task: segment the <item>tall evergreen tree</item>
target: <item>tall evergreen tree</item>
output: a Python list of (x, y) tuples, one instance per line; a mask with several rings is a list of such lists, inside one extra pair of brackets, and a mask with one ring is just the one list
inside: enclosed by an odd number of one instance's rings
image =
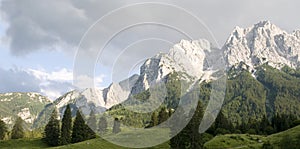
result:
[(260, 132), (261, 130), (262, 134), (266, 134), (264, 135), (268, 134), (267, 128), (268, 128), (269, 125), (270, 127), (269, 119), (268, 121), (266, 114), (262, 119), (259, 126), (260, 128)]
[(188, 147), (189, 138), (188, 134), (186, 131), (186, 129), (184, 129), (180, 131), (181, 127), (186, 120), (187, 119), (184, 111), (182, 107), (179, 106), (176, 110), (177, 114), (172, 117), (170, 124), (170, 135), (173, 136), (170, 140), (169, 144), (171, 149), (185, 149), (187, 145)]
[(55, 108), (52, 113), (49, 121), (45, 128), (44, 133), (44, 139), (45, 143), (46, 143), (50, 146), (58, 146), (60, 142), (60, 123), (58, 119), (58, 116), (57, 111)]
[(159, 113), (158, 116), (158, 124), (160, 124), (166, 121), (167, 121), (168, 117), (169, 119), (169, 114), (167, 109), (165, 108), (167, 107), (163, 107)]
[(91, 139), (96, 137), (96, 133), (95, 133), (97, 130), (97, 122), (94, 110), (93, 109), (90, 113), (87, 123), (88, 127), (87, 126), (88, 139)]
[(88, 130), (90, 129), (85, 123), (84, 119), (80, 113), (80, 111), (77, 111), (75, 120), (73, 124), (72, 137), (71, 142), (74, 143), (81, 142), (89, 139), (90, 138)]
[(89, 117), (87, 121), (88, 126), (93, 130), (96, 131), (97, 129), (97, 122), (94, 110), (93, 109), (90, 113)]
[(230, 134), (231, 130), (232, 132), (234, 127), (230, 122), (225, 116), (222, 110), (221, 110), (217, 117), (215, 121), (215, 128), (218, 129), (216, 128), (221, 128), (227, 130)]
[[(197, 107), (193, 114), (191, 119), (187, 126), (178, 134), (173, 138), (170, 141), (170, 145), (172, 149), (199, 149), (203, 148), (204, 142), (202, 139), (202, 134), (199, 133), (199, 126), (201, 122), (203, 115), (203, 107), (201, 102), (199, 101), (197, 105)], [(171, 128), (171, 132), (172, 134), (172, 130)]]
[(4, 139), (7, 132), (7, 127), (4, 121), (0, 120), (0, 140), (3, 140)]
[(151, 116), (151, 119), (149, 127), (152, 127), (158, 125), (158, 113), (154, 111)]
[(62, 121), (61, 134), (60, 141), (61, 145), (65, 145), (71, 143), (71, 138), (72, 122), (72, 115), (70, 105), (67, 105), (66, 109), (64, 113)]
[(107, 125), (107, 120), (105, 116), (102, 116), (99, 121), (98, 125), (98, 129), (100, 134), (104, 134), (107, 130), (108, 124)]
[(19, 116), (18, 118), (17, 118), (12, 130), (11, 139), (19, 139), (24, 137), (23, 121)]
[(199, 149), (203, 148), (204, 142), (202, 140), (202, 134), (199, 133), (199, 128), (201, 121), (203, 117), (203, 110), (204, 112), (203, 106), (200, 100), (197, 105), (196, 109), (193, 116), (191, 120), (187, 126), (187, 130), (186, 130), (188, 134), (190, 139), (190, 143), (189, 148), (194, 149)]
[(120, 125), (120, 120), (117, 118), (115, 118), (113, 128), (113, 133), (116, 133), (114, 134), (121, 132)]

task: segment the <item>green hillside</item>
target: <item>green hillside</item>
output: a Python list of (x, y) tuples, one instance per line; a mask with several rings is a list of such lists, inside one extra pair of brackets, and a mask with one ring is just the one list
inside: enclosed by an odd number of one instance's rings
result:
[(17, 116), (21, 117), (28, 125), (30, 127), (34, 122), (36, 118), (45, 107), (46, 105), (51, 103), (50, 99), (39, 94), (35, 93), (7, 93), (3, 94), (0, 94), (0, 119), (1, 119), (7, 123), (10, 127), (13, 125), (15, 120)]
[[(205, 144), (205, 148), (210, 149), (240, 148), (247, 149), (254, 148), (261, 149), (264, 143), (270, 142), (271, 146), (279, 148), (280, 144), (284, 143), (284, 140), (288, 139), (290, 144), (300, 143), (300, 126), (298, 126), (293, 128), (286, 131), (275, 134), (268, 136), (253, 135), (245, 134), (235, 134), (219, 135), (214, 138), (206, 143)], [(17, 149), (27, 149), (50, 148), (39, 139), (19, 139), (21, 140), (16, 140), (0, 141), (0, 149), (10, 149), (12, 148)], [(53, 148), (58, 149), (79, 149), (83, 148), (96, 149), (121, 149), (125, 148), (113, 144), (109, 142), (99, 138), (96, 139), (90, 140), (70, 145), (55, 147)], [(162, 144), (151, 148), (154, 149), (164, 149), (169, 148), (168, 142)], [(129, 131), (120, 133), (120, 135), (134, 135), (134, 133)]]
[[(100, 138), (95, 138), (97, 139), (94, 139), (78, 143), (64, 146), (54, 147), (50, 147), (52, 148), (59, 149), (80, 149), (84, 148), (93, 149), (121, 149), (125, 148), (113, 144), (105, 140)], [(0, 148), (3, 149), (12, 149), (10, 148), (17, 149), (31, 149), (46, 148), (50, 148), (46, 144), (42, 142), (40, 138), (36, 138), (38, 139), (26, 139), (14, 140), (0, 141)], [(165, 129), (161, 130), (162, 129), (152, 131), (152, 132), (151, 136), (148, 135), (140, 131), (134, 131), (126, 130), (116, 135), (110, 136), (105, 136), (111, 140), (120, 140), (122, 144), (131, 143), (138, 143), (133, 140), (129, 140), (131, 138), (138, 135), (145, 136), (143, 141), (141, 142), (148, 141), (149, 141), (148, 137), (151, 137), (156, 136), (159, 139), (164, 136), (161, 135), (162, 131), (166, 131), (162, 134), (168, 134), (168, 130)], [(169, 148), (169, 146), (168, 142), (166, 142), (162, 144), (155, 147), (151, 147), (151, 149), (160, 149)], [(123, 137), (125, 136), (129, 136), (128, 137), (128, 139), (126, 139), (127, 137)], [(122, 130), (124, 130), (124, 129), (123, 127)], [(119, 139), (121, 138), (122, 140)]]
[[(239, 66), (228, 71), (228, 77), (225, 97), (222, 109), (224, 114), (235, 126), (239, 125), (243, 122), (247, 123), (252, 120), (261, 120), (266, 116), (270, 121), (274, 115), (278, 114), (293, 115), (299, 118), (300, 116), (300, 78), (297, 70), (292, 71), (292, 68), (285, 67), (281, 70), (275, 69), (267, 65), (260, 66), (257, 70), (258, 71), (250, 73), (246, 68), (245, 70), (242, 62)], [(151, 113), (149, 114), (145, 113), (141, 114), (128, 111), (121, 104), (113, 107), (108, 112), (114, 116), (119, 116), (124, 117), (123, 122), (131, 125), (135, 125), (139, 127), (143, 127), (147, 125), (145, 123), (149, 122)], [(181, 95), (180, 82), (175, 78), (178, 78), (178, 73), (175, 73), (168, 76), (166, 80), (167, 95), (163, 104), (168, 108), (175, 109), (180, 99)], [(202, 100), (204, 105), (208, 103), (212, 86), (210, 82), (204, 82), (200, 84), (200, 94), (199, 99)], [(125, 105), (131, 102), (133, 109), (144, 105), (143, 104), (139, 105), (139, 102), (148, 101), (151, 103), (150, 93), (148, 90), (135, 96), (139, 100), (133, 101), (128, 100), (124, 102)], [(152, 96), (153, 95), (159, 94), (159, 90), (151, 91)]]
[[(298, 146), (297, 143), (300, 143), (300, 126), (299, 126), (292, 128), (283, 132), (278, 133), (268, 136), (255, 135), (243, 134), (233, 134), (219, 135), (214, 138), (211, 140), (205, 143), (205, 148), (210, 149), (215, 149), (236, 148), (241, 148), (246, 149), (255, 148), (259, 149), (264, 147), (262, 146), (269, 143), (273, 148), (283, 148), (280, 146), (284, 145), (287, 149), (291, 148), (291, 149), (295, 148), (293, 146)], [(289, 144), (291, 147), (288, 147)]]

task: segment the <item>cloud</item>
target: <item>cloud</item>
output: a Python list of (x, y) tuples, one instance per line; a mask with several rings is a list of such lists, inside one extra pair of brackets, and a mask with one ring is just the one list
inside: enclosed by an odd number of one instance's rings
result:
[(58, 81), (61, 82), (71, 82), (73, 79), (73, 75), (72, 71), (68, 70), (65, 68), (62, 69), (57, 71), (56, 71), (48, 73), (44, 70), (38, 70), (32, 69), (28, 69), (28, 72), (35, 76), (37, 79), (42, 80)]
[[(9, 25), (6, 35), (10, 40), (10, 46), (11, 52), (15, 55), (24, 55), (38, 50), (45, 49), (53, 50), (57, 47), (76, 47), (83, 35), (93, 23), (106, 14), (111, 11), (125, 5), (144, 2), (149, 2), (149, 0), (124, 0), (120, 1), (92, 0), (67, 0), (63, 1), (55, 0), (48, 1), (32, 0), (23, 1), (15, 0), (1, 0), (1, 11), (5, 19)], [(251, 25), (263, 19), (269, 19), (283, 26), (290, 30), (296, 29), (300, 22), (298, 18), (299, 12), (297, 8), (300, 4), (299, 0), (281, 1), (267, 0), (263, 1), (259, 0), (245, 1), (230, 0), (226, 1), (213, 0), (209, 1), (195, 0), (184, 1), (178, 0), (158, 0), (150, 2), (160, 2), (174, 4), (189, 10), (203, 21), (210, 27), (220, 43), (225, 40), (235, 25)], [(130, 22), (131, 18), (135, 19), (148, 18), (155, 15), (157, 8), (153, 7), (153, 12), (148, 13), (142, 10), (127, 10), (123, 12), (128, 17), (119, 17), (119, 22)], [(108, 33), (114, 27), (113, 26), (103, 26), (99, 28), (99, 32), (95, 34), (94, 40), (101, 40), (101, 34)], [(173, 19), (171, 15), (170, 21), (180, 21), (180, 15), (176, 15)], [(175, 13), (166, 9), (164, 12), (157, 11), (162, 15)], [(180, 22), (184, 25), (187, 25), (187, 22)], [(70, 50), (76, 48), (64, 48)]]
[(81, 89), (90, 88), (95, 88), (95, 87), (103, 89), (101, 88), (104, 88), (100, 86), (103, 81), (104, 75), (101, 75), (97, 77), (93, 78), (89, 76), (85, 75), (81, 75), (76, 77), (76, 80), (74, 80), (74, 84), (77, 88)]
[(27, 92), (39, 92), (40, 90), (39, 85), (40, 81), (31, 74), (23, 70), (15, 69), (5, 70), (0, 68), (0, 88), (0, 92), (14, 92), (18, 91)]
[(34, 51), (44, 49), (49, 49), (53, 50), (57, 46), (61, 46), (64, 44), (70, 44), (72, 45), (78, 42), (78, 37), (82, 36), (83, 33), (87, 26), (87, 22), (83, 10), (78, 9), (71, 5), (69, 1), (48, 1), (47, 3), (36, 0), (21, 1), (13, 0), (3, 0), (1, 6), (1, 11), (4, 12), (4, 16), (3, 16), (8, 23), (9, 27), (6, 33), (10, 41), (10, 48), (13, 54), (18, 55), (22, 55), (27, 54)]
[(0, 87), (0, 93), (15, 92), (36, 92), (46, 96), (51, 99), (55, 99), (64, 94), (72, 90), (77, 89), (82, 89), (89, 86), (88, 82), (94, 81), (97, 88), (104, 88), (100, 86), (103, 81), (104, 74), (96, 77), (95, 76), (95, 80), (91, 78), (84, 76), (80, 76), (78, 80), (79, 80), (78, 88), (72, 84), (73, 80), (73, 72), (64, 68), (57, 71), (49, 72), (42, 69), (38, 70), (34, 69), (20, 69), (16, 68), (7, 70), (0, 68), (0, 77), (1, 75), (0, 82), (1, 86)]
[(72, 72), (65, 69), (62, 69), (58, 71), (54, 72), (47, 73), (47, 72), (39, 70), (27, 69), (29, 70), (20, 69), (14, 68), (16, 69), (5, 70), (0, 68), (0, 77), (1, 75), (0, 82), (1, 86), (0, 87), (0, 92), (4, 93), (9, 92), (35, 92), (40, 93), (52, 99), (56, 99), (57, 98), (63, 94), (74, 89), (75, 88), (72, 84)]
[[(14, 0), (0, 0), (1, 15), (8, 25), (5, 37), (8, 41), (10, 50), (12, 54), (21, 56), (42, 50), (61, 50), (68, 53), (74, 54), (81, 39), (86, 31), (100, 18), (112, 11), (123, 6), (136, 3), (149, 2), (157, 2), (173, 4), (183, 8), (187, 10), (199, 18), (210, 30), (202, 26), (190, 26), (192, 23), (192, 19), (186, 17), (185, 13), (180, 11), (169, 8), (160, 9), (157, 7), (150, 7), (152, 11), (145, 11), (143, 7), (137, 8), (123, 9), (117, 13), (111, 15), (105, 19), (104, 24), (94, 28), (87, 38), (88, 41), (82, 45), (83, 53), (83, 57), (80, 63), (94, 66), (95, 61), (93, 61), (101, 48), (98, 43), (103, 43), (117, 31), (120, 24), (131, 25), (135, 22), (141, 22), (149, 20), (156, 20), (168, 24), (175, 24), (182, 30), (201, 38), (205, 38), (213, 42), (209, 34), (210, 31), (215, 35), (218, 45), (222, 46), (228, 36), (235, 26), (247, 27), (262, 20), (271, 20), (273, 23), (286, 30), (291, 31), (300, 27), (300, 19), (298, 19), (300, 1), (296, 0), (285, 1), (281, 0), (277, 1), (271, 0), (255, 0), (247, 1), (229, 0), (225, 1), (215, 0), (189, 0), (185, 1), (179, 0), (126, 0), (118, 1), (96, 0), (66, 0), (62, 1), (56, 0), (51, 0), (46, 2), (38, 0), (28, 0), (24, 1)], [(149, 38), (154, 38), (166, 40), (173, 44), (183, 38), (188, 38), (175, 30), (157, 25), (142, 25), (136, 26), (120, 32), (113, 38), (99, 57), (100, 66), (113, 71), (113, 81), (124, 79), (128, 72), (132, 67), (146, 58), (151, 57), (159, 51), (166, 51), (171, 45), (165, 42), (160, 42), (156, 40), (146, 41), (132, 45), (131, 44), (137, 41)], [(81, 76), (87, 76), (91, 74), (89, 70), (95, 71), (88, 66), (86, 67), (80, 67), (80, 72), (88, 71)], [(125, 73), (120, 75), (119, 71)], [(123, 54), (122, 50), (127, 50)], [(126, 49), (128, 45), (132, 46)]]

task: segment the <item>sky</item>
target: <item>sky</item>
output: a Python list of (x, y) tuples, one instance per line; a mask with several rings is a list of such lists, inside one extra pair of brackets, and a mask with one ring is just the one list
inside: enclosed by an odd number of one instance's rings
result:
[(112, 82), (118, 82), (134, 74), (139, 72), (139, 67), (145, 60), (160, 52), (165, 52), (182, 39), (193, 40), (203, 38), (209, 40), (215, 47), (221, 47), (236, 25), (245, 28), (264, 20), (268, 20), (272, 23), (289, 32), (300, 28), (299, 10), (300, 0), (253, 0), (249, 1), (241, 0), (185, 0), (126, 0), (118, 1), (96, 0), (66, 0), (62, 1), (58, 0), (45, 1), (33, 0), (20, 1), (16, 0), (0, 0), (0, 93), (13, 92), (37, 92), (54, 99), (65, 93), (74, 89), (95, 86), (99, 88), (107, 87)]

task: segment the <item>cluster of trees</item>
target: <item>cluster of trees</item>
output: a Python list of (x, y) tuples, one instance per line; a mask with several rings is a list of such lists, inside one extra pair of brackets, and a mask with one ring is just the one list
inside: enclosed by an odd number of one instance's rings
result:
[[(24, 134), (23, 121), (19, 116), (16, 120), (12, 130), (11, 131), (11, 137), (9, 138), (14, 139), (18, 139), (23, 138), (25, 133)], [(4, 121), (0, 120), (0, 140), (3, 140), (6, 136), (8, 132), (9, 132), (7, 127)]]
[[(199, 127), (201, 120), (203, 116), (203, 107), (201, 102), (199, 101), (198, 105), (195, 112), (193, 116), (189, 115), (189, 117), (192, 117), (187, 126), (178, 134), (170, 140), (170, 147), (173, 149), (191, 148), (195, 148), (199, 149), (203, 148), (204, 143), (208, 141), (217, 135), (224, 134), (239, 134), (244, 133), (249, 134), (268, 135), (279, 132), (284, 131), (300, 124), (300, 122), (294, 115), (276, 114), (270, 121), (266, 116), (260, 120), (250, 119), (247, 121), (243, 121), (240, 125), (235, 125), (225, 116), (223, 111), (220, 112), (212, 126), (204, 133), (202, 134), (199, 133)], [(147, 127), (152, 127), (160, 124), (165, 121), (171, 116), (172, 112), (164, 107), (162, 107), (159, 112), (153, 112), (152, 114), (150, 123)], [(178, 128), (176, 128), (180, 122), (172, 122), (170, 126), (171, 126), (171, 136), (178, 132)], [(179, 110), (179, 113), (182, 113), (181, 117), (186, 117), (182, 108), (178, 107), (175, 111)]]
[[(190, 112), (187, 116), (181, 107), (179, 107), (175, 110), (179, 110), (179, 114), (178, 116), (182, 118), (183, 116), (188, 122), (188, 117), (192, 117), (191, 118), (188, 124), (181, 131), (179, 130), (178, 126), (182, 126), (177, 122), (170, 121), (170, 136), (174, 136), (170, 141), (170, 146), (172, 149), (176, 149), (195, 148), (199, 149), (203, 148), (204, 143), (207, 141), (206, 136), (208, 134), (200, 134), (199, 131), (199, 126), (203, 116), (203, 106), (201, 102), (199, 101), (195, 110), (190, 111), (194, 111), (193, 115), (192, 116)], [(151, 118), (150, 124), (146, 127), (153, 127), (159, 125), (169, 119), (169, 118), (174, 112), (174, 111), (165, 107), (161, 107), (163, 108), (160, 108), (159, 112), (153, 112)], [(175, 117), (173, 120), (177, 120)], [(176, 133), (180, 131), (181, 132), (177, 134)]]
[[(202, 103), (199, 101), (192, 117), (189, 122), (183, 130), (182, 130), (171, 139), (169, 144), (172, 149), (199, 149), (203, 148), (204, 144), (207, 140), (205, 139), (208, 137), (204, 136), (207, 134), (200, 134), (199, 131), (199, 126), (203, 116), (204, 111)], [(173, 125), (171, 123), (171, 130), (170, 135), (173, 136), (178, 130), (177, 126), (174, 122)], [(181, 110), (181, 108), (178, 109)]]
[(83, 117), (80, 112), (81, 111), (77, 111), (76, 116), (74, 121), (72, 123), (72, 115), (70, 105), (68, 105), (65, 111), (61, 123), (58, 119), (58, 115), (56, 110), (53, 111), (49, 121), (45, 128), (44, 133), (44, 139), (43, 137), (44, 142), (51, 146), (65, 145), (67, 144), (80, 142), (91, 139), (96, 137), (96, 133), (95, 132), (97, 131), (102, 134), (106, 132), (107, 128), (107, 121), (105, 117), (101, 117), (97, 127), (97, 122), (96, 117), (94, 111), (91, 111), (91, 112), (88, 119), (86, 123)]
[(270, 119), (272, 120), (270, 120), (265, 116), (260, 120), (251, 119), (251, 118), (247, 121), (242, 121), (242, 123), (238, 125), (234, 126), (232, 122), (229, 121), (224, 115), (222, 111), (221, 111), (215, 121), (215, 122), (210, 128), (207, 132), (213, 135), (224, 134), (230, 134), (235, 133), (233, 134), (238, 134), (242, 133), (247, 134), (268, 135), (284, 131), (300, 124), (300, 123), (295, 116), (291, 115), (281, 114), (277, 114)]

